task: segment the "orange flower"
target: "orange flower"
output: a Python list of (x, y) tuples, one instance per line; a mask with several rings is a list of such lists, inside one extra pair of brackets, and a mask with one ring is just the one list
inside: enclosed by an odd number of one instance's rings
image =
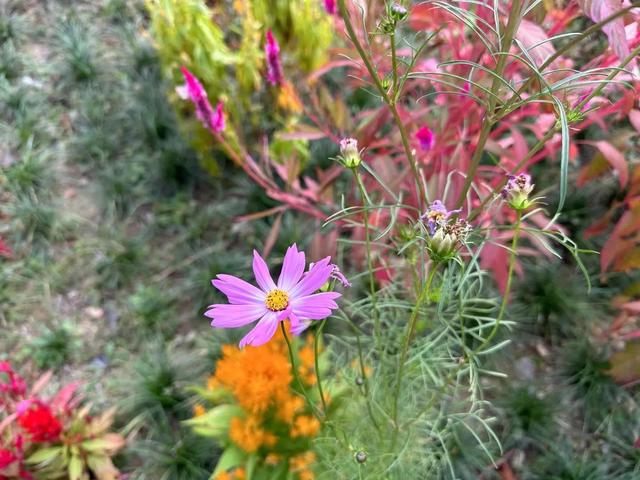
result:
[(288, 82), (286, 82), (281, 85), (278, 96), (278, 105), (283, 109), (289, 111), (293, 113), (301, 113), (303, 109), (302, 103), (295, 90), (292, 84)]
[(297, 473), (299, 480), (312, 480), (316, 477), (313, 472), (310, 468), (315, 461), (316, 457), (314, 453), (309, 451), (291, 458), (290, 463), (290, 472)]
[(194, 417), (199, 417), (205, 414), (206, 412), (206, 410), (204, 406), (200, 404), (198, 404), (193, 407), (193, 411)]
[(258, 348), (250, 347), (241, 350), (234, 346), (229, 345), (223, 346), (223, 358), (218, 361), (214, 378), (222, 385), (228, 388), (234, 395), (240, 405), (251, 414), (258, 414), (263, 413), (273, 404), (278, 404), (288, 398), (290, 394), (290, 384), (292, 380), (292, 376), (285, 346), (279, 342), (270, 342)]
[(301, 415), (296, 418), (293, 426), (290, 433), (293, 438), (302, 436), (311, 437), (316, 436), (320, 429), (320, 422), (314, 417), (305, 415)]
[(243, 450), (248, 453), (252, 453), (264, 446), (269, 447), (273, 447), (277, 441), (277, 437), (273, 434), (263, 429), (258, 418), (254, 416), (250, 416), (245, 419), (234, 417), (231, 421), (229, 434), (232, 441)]

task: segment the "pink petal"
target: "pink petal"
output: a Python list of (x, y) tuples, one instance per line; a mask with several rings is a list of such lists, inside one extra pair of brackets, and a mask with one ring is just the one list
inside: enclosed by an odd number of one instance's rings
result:
[(256, 250), (254, 250), (253, 269), (256, 280), (261, 289), (266, 292), (276, 289), (276, 286), (270, 274), (266, 263)]
[(296, 244), (294, 244), (288, 248), (284, 258), (282, 269), (278, 281), (278, 287), (286, 291), (291, 290), (300, 280), (304, 272), (306, 264), (305, 261), (305, 253), (298, 251)]
[(269, 312), (264, 304), (242, 305), (216, 304), (206, 311), (204, 315), (212, 319), (211, 326), (218, 328), (235, 328), (244, 326), (258, 319)]
[(239, 345), (241, 349), (247, 345), (258, 346), (262, 345), (268, 342), (273, 336), (278, 327), (279, 323), (274, 312), (267, 312), (260, 320), (255, 327), (242, 338)]
[(290, 332), (297, 336), (299, 335), (310, 326), (311, 322), (310, 321), (302, 320), (297, 317), (293, 311), (289, 316), (290, 324)]
[(213, 285), (228, 297), (229, 302), (235, 304), (243, 304), (264, 303), (266, 295), (263, 291), (243, 280), (231, 275), (221, 274), (215, 279), (211, 281)]
[(305, 274), (300, 282), (289, 292), (290, 299), (292, 302), (295, 298), (305, 296), (310, 294), (321, 288), (328, 280), (333, 270), (333, 265), (329, 265), (330, 257), (326, 257), (313, 265), (309, 272)]

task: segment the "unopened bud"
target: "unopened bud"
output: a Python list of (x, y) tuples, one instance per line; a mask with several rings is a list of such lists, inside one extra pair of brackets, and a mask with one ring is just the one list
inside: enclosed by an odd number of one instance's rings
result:
[(364, 379), (361, 377), (357, 377), (355, 380), (356, 385), (361, 386), (365, 385), (364, 384)]
[(355, 456), (356, 461), (361, 464), (365, 463), (367, 459), (367, 455), (366, 452), (362, 451), (358, 451)]
[(341, 159), (344, 166), (351, 169), (356, 168), (360, 165), (361, 161), (360, 153), (358, 147), (358, 143), (356, 139), (350, 138), (345, 138), (340, 141), (340, 145)]
[(406, 19), (408, 15), (408, 10), (403, 6), (397, 3), (393, 3), (389, 9), (389, 15), (394, 21), (398, 22), (402, 21)]

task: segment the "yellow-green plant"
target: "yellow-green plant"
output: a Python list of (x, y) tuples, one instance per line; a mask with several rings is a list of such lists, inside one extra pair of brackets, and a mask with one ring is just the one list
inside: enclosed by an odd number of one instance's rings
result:
[[(247, 0), (235, 0), (232, 9), (221, 3), (211, 8), (202, 0), (146, 0), (151, 20), (151, 31), (166, 76), (174, 87), (183, 83), (180, 67), (185, 66), (201, 81), (212, 102), (224, 101), (228, 119), (226, 135), (229, 139), (250, 137), (252, 128), (262, 129), (261, 122), (272, 120), (278, 130), (291, 131), (300, 110), (300, 102), (290, 82), (277, 87), (268, 86), (263, 79), (266, 70), (264, 48), (265, 32), (271, 28), (281, 45), (286, 78), (296, 78), (320, 66), (327, 59), (327, 50), (333, 38), (333, 21), (322, 8), (321, 3), (314, 0), (287, 1)], [(185, 120), (183, 126), (193, 145), (210, 171), (216, 174), (216, 167), (210, 159), (211, 140), (206, 131), (192, 120)], [(281, 145), (271, 153), (283, 152), (288, 157), (293, 154), (302, 161), (308, 156), (307, 143), (299, 141), (291, 146)], [(170, 95), (179, 113), (190, 106), (178, 101), (177, 95)], [(259, 112), (255, 99), (255, 95), (261, 95)], [(265, 112), (274, 112), (269, 119)], [(280, 108), (268, 108), (270, 104)], [(184, 119), (191, 116), (179, 115)]]

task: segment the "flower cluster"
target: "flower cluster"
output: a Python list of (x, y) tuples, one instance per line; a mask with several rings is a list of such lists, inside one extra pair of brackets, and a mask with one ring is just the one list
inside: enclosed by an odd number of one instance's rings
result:
[(41, 401), (25, 401), (18, 405), (18, 423), (27, 435), (28, 440), (34, 443), (56, 442), (59, 438), (63, 428), (61, 422), (53, 413), (50, 407)]
[[(294, 479), (309, 480), (314, 478), (312, 467), (314, 456), (309, 450), (310, 442), (320, 431), (320, 423), (309, 411), (309, 407), (301, 396), (292, 387), (294, 383), (286, 343), (280, 332), (273, 340), (259, 347), (241, 349), (233, 345), (225, 345), (222, 350), (222, 358), (217, 362), (215, 372), (208, 380), (204, 398), (224, 398), (232, 403), (225, 405), (219, 405), (208, 410), (201, 406), (196, 417), (189, 421), (197, 433), (209, 434), (208, 428), (224, 430), (225, 434), (219, 439), (223, 442), (228, 442), (249, 456), (258, 455), (262, 460), (261, 468), (267, 470), (281, 468), (286, 461)], [(310, 336), (306, 342), (296, 349), (298, 374), (308, 388), (316, 382), (313, 350)], [(223, 418), (227, 425), (211, 425), (210, 420), (220, 408), (232, 406), (233, 415)], [(236, 473), (241, 465), (232, 466), (233, 470), (223, 472), (215, 478), (243, 478)]]
[(453, 217), (462, 211), (460, 209), (452, 210), (448, 210), (441, 200), (435, 200), (421, 217), (421, 220), (425, 223), (429, 234), (428, 249), (433, 261), (445, 261), (455, 257), (459, 249), (464, 243), (470, 231), (470, 226), (466, 220)]
[[(43, 398), (38, 394), (46, 385), (50, 375), (44, 374), (29, 390), (24, 379), (14, 371), (9, 363), (0, 361), (0, 423), (3, 435), (0, 439), (0, 480), (62, 478), (62, 473), (67, 471), (71, 463), (81, 465), (77, 478), (89, 478), (89, 469), (99, 478), (115, 478), (119, 473), (109, 458), (124, 446), (124, 439), (119, 435), (107, 432), (113, 420), (113, 411), (92, 417), (88, 415), (88, 408), (81, 408), (80, 400), (76, 394), (77, 384), (67, 385), (51, 398)], [(58, 470), (52, 472), (50, 465), (57, 465)]]
[(271, 30), (267, 30), (266, 34), (265, 53), (267, 68), (267, 79), (272, 86), (281, 85), (284, 81), (284, 76), (282, 66), (280, 59), (280, 47)]
[(207, 93), (199, 80), (186, 68), (182, 66), (181, 70), (185, 79), (185, 85), (177, 89), (179, 95), (183, 98), (191, 100), (195, 108), (196, 116), (205, 127), (214, 133), (219, 133), (223, 131), (226, 125), (223, 102), (219, 102), (214, 112), (208, 98)]

